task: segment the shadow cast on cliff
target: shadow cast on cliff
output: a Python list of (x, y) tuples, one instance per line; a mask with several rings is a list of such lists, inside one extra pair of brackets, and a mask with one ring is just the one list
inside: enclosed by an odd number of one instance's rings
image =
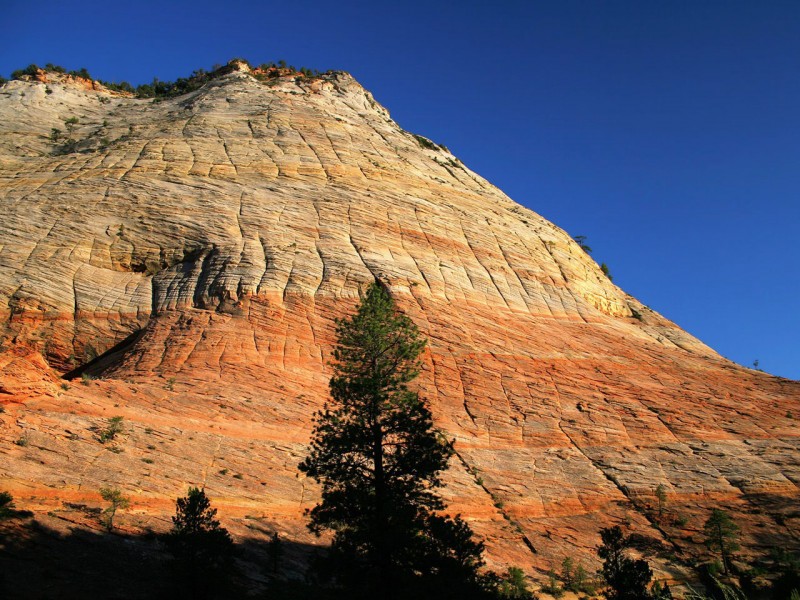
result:
[(62, 375), (62, 379), (69, 381), (82, 376), (99, 377), (107, 370), (121, 362), (128, 350), (132, 348), (136, 343), (144, 334), (145, 329), (138, 329), (129, 335), (124, 339), (93, 359), (85, 363)]
[(40, 600), (101, 598), (106, 599), (153, 599), (202, 598), (295, 597), (292, 589), (303, 589), (302, 575), (309, 560), (321, 550), (316, 546), (282, 540), (280, 565), (277, 573), (271, 560), (268, 539), (238, 538), (235, 545), (235, 566), (224, 578), (204, 587), (199, 593), (177, 573), (160, 537), (153, 533), (136, 534), (110, 533), (73, 526), (66, 532), (57, 530), (34, 520), (16, 520), (0, 524), (0, 598), (12, 600)]

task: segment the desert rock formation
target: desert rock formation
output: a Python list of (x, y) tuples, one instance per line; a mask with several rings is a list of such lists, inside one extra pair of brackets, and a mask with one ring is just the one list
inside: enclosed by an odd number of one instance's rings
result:
[[(364, 286), (379, 278), (430, 340), (419, 387), (457, 451), (444, 491), (452, 511), (462, 513), (486, 540), (490, 566), (519, 565), (538, 578), (570, 554), (591, 570), (600, 527), (620, 523), (663, 549), (655, 563), (661, 577), (682, 578), (681, 558), (699, 554), (702, 523), (712, 506), (736, 513), (746, 555), (774, 545), (799, 547), (800, 384), (735, 365), (616, 287), (564, 231), (509, 199), (442, 147), (406, 132), (349, 74), (333, 73), (314, 79), (285, 75), (261, 81), (241, 66), (186, 95), (160, 101), (127, 98), (71, 81), (12, 81), (0, 88), (0, 403), (0, 487), (46, 521), (86, 525), (74, 506), (100, 506), (99, 487), (116, 485), (132, 497), (132, 509), (119, 517), (121, 527), (167, 529), (175, 500), (190, 485), (203, 485), (235, 535), (264, 535), (274, 527), (290, 538), (317, 543), (303, 528), (302, 510), (313, 505), (316, 488), (295, 469), (305, 452), (313, 414), (326, 399), (334, 319), (350, 312)], [(125, 431), (111, 444), (100, 444), (97, 433), (116, 415), (124, 417)], [(668, 489), (668, 518), (657, 520), (650, 511), (658, 483)], [(65, 120), (78, 120), (67, 133)]]

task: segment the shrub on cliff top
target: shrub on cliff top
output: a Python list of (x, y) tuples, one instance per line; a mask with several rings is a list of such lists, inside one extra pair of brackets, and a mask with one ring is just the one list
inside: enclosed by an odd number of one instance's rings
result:
[(34, 76), (38, 73), (39, 69), (38, 65), (32, 63), (27, 68), (23, 69), (16, 70), (11, 73), (11, 78), (16, 80), (20, 79), (24, 76), (28, 75), (30, 76)]
[[(179, 96), (198, 89), (210, 80), (219, 75), (228, 72), (225, 68), (233, 62), (243, 62), (252, 68), (252, 64), (244, 58), (237, 57), (230, 60), (227, 66), (215, 65), (210, 72), (201, 68), (194, 71), (189, 77), (179, 78), (174, 81), (162, 81), (155, 77), (151, 83), (141, 84), (135, 87), (126, 81), (116, 82), (97, 80), (109, 90), (120, 91), (134, 94), (139, 98), (152, 98), (156, 99)], [(322, 74), (317, 70), (304, 67), (293, 67), (282, 60), (277, 63), (272, 62), (260, 64), (257, 68), (266, 71), (274, 69), (287, 69), (295, 73), (300, 73), (308, 78), (318, 77)], [(48, 72), (62, 73), (91, 80), (92, 77), (86, 68), (68, 71), (61, 66), (48, 63), (43, 69)], [(24, 76), (35, 76), (41, 68), (37, 64), (32, 64), (25, 68), (13, 71), (11, 75), (11, 79), (20, 79)], [(269, 74), (277, 77), (281, 74), (276, 71)], [(7, 80), (0, 78), (0, 85)]]
[(82, 68), (76, 71), (74, 70), (68, 72), (68, 74), (73, 76), (91, 80), (93, 79), (87, 69), (82, 67)]

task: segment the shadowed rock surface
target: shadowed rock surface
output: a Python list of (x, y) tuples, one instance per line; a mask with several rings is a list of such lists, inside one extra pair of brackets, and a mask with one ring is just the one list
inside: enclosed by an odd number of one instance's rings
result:
[[(11, 491), (20, 508), (73, 515), (65, 503), (101, 506), (99, 487), (116, 485), (132, 498), (132, 508), (118, 517), (123, 527), (167, 529), (175, 500), (191, 485), (204, 485), (225, 524), (248, 516), (280, 524), (281, 532), (300, 543), (320, 543), (305, 533), (302, 512), (316, 502), (316, 487), (296, 471), (310, 435), (312, 414), (326, 401), (335, 318), (350, 313), (364, 287), (379, 278), (430, 340), (418, 386), (457, 451), (443, 491), (452, 512), (461, 512), (486, 541), (489, 566), (519, 565), (537, 578), (569, 556), (593, 569), (599, 528), (621, 523), (663, 549), (654, 564), (660, 577), (684, 578), (682, 559), (700, 555), (702, 523), (713, 506), (730, 510), (742, 527), (743, 556), (774, 546), (798, 548), (800, 384), (735, 365), (616, 287), (564, 231), (509, 199), (443, 148), (402, 130), (351, 76), (339, 72), (312, 79), (287, 75), (259, 80), (242, 65), (195, 92), (158, 102), (124, 97), (70, 81), (12, 81), (0, 88), (0, 403), (0, 489)], [(98, 439), (112, 416), (123, 416), (124, 432), (108, 444)], [(667, 515), (656, 520), (654, 489), (661, 483), (668, 489)], [(68, 133), (65, 120), (78, 118)]]

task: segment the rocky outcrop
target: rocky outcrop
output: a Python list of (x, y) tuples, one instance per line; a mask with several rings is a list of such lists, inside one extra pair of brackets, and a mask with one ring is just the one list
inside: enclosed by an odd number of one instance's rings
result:
[[(19, 80), (25, 82), (35, 82), (47, 84), (57, 84), (66, 88), (70, 88), (74, 90), (91, 91), (97, 92), (101, 94), (101, 98), (105, 95), (124, 98), (132, 98), (134, 94), (127, 91), (107, 88), (104, 84), (87, 76), (82, 76), (77, 74), (64, 72), (63, 69), (57, 70), (51, 70), (38, 68), (34, 65), (25, 70), (30, 70), (31, 72), (18, 76)], [(52, 89), (46, 84), (45, 89), (46, 94), (52, 93)]]
[[(685, 577), (684, 559), (699, 555), (702, 523), (711, 506), (736, 512), (747, 555), (773, 545), (797, 547), (799, 384), (735, 365), (616, 287), (564, 231), (509, 199), (442, 147), (402, 130), (368, 92), (344, 72), (309, 78), (283, 73), (261, 79), (238, 67), (189, 94), (161, 101), (114, 97), (60, 83), (11, 81), (0, 88), (0, 316), (2, 322), (0, 488), (10, 490), (22, 507), (76, 521), (74, 506), (99, 504), (99, 487), (117, 485), (132, 497), (132, 510), (119, 518), (123, 528), (166, 528), (176, 498), (190, 485), (203, 485), (235, 533), (266, 536), (271, 527), (308, 542), (301, 512), (314, 504), (316, 488), (296, 471), (306, 449), (313, 413), (325, 402), (335, 319), (350, 312), (364, 286), (379, 278), (430, 340), (418, 386), (457, 451), (444, 491), (453, 512), (461, 512), (486, 540), (490, 566), (518, 564), (537, 578), (569, 555), (593, 568), (599, 527), (622, 523), (656, 548), (656, 568), (664, 577)], [(111, 444), (101, 444), (99, 434), (111, 416), (123, 416), (125, 432)], [(659, 483), (668, 489), (667, 516), (658, 519), (649, 510)], [(73, 144), (67, 147), (50, 132), (72, 118)], [(269, 527), (244, 527), (260, 520)]]

